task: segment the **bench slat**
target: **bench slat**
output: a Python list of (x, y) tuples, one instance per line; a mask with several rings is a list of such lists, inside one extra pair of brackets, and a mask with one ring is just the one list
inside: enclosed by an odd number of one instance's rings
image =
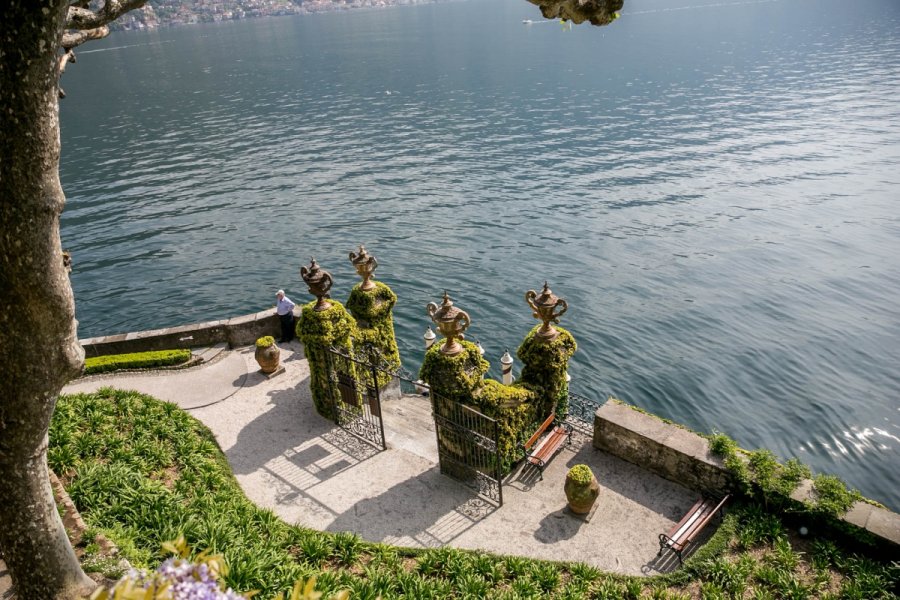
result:
[(555, 412), (550, 414), (530, 438), (521, 446), (528, 462), (538, 468), (543, 479), (543, 470), (547, 463), (561, 447), (564, 441), (570, 438), (571, 428), (566, 425), (557, 425), (545, 437), (541, 437), (545, 432), (556, 420)]
[(706, 513), (712, 508), (713, 504), (705, 499), (702, 499), (695, 503), (692, 507), (685, 515), (679, 523), (669, 530), (667, 536), (675, 541), (679, 540), (687, 534)]
[(682, 552), (707, 525), (730, 497), (730, 495), (725, 495), (718, 503), (712, 499), (704, 498), (699, 499), (684, 516), (667, 534), (660, 534), (659, 539), (660, 547), (659, 556), (665, 548), (673, 550), (677, 554), (680, 563), (682, 558)]
[(552, 424), (556, 417), (555, 412), (550, 414), (547, 418), (536, 431), (523, 446), (527, 452), (535, 443), (549, 426)]
[(536, 449), (529, 457), (529, 461), (533, 464), (537, 464), (535, 460), (545, 464), (549, 458), (561, 447), (566, 438), (567, 434), (566, 430), (561, 427), (557, 426), (548, 436), (544, 438)]

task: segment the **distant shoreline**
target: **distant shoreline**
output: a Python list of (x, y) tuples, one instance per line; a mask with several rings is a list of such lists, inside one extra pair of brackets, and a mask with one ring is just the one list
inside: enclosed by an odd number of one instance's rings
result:
[[(372, 10), (393, 8), (404, 6), (426, 5), (452, 1), (453, 0), (359, 0), (344, 4), (338, 4), (328, 0), (321, 0), (300, 5), (270, 6), (247, 10), (239, 6), (218, 11), (196, 10), (173, 17), (159, 16), (153, 6), (149, 5), (142, 9), (128, 14), (110, 26), (111, 31), (145, 31), (203, 24), (250, 20), (362, 10)], [(239, 0), (233, 4), (241, 4)], [(201, 5), (196, 8), (206, 8)]]

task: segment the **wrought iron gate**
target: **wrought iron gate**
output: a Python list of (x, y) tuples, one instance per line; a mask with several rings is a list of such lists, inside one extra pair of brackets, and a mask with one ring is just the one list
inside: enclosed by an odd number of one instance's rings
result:
[(376, 366), (355, 357), (347, 350), (333, 347), (328, 349), (328, 374), (331, 392), (330, 397), (335, 423), (350, 433), (381, 450), (385, 450), (386, 446), (381, 407), (381, 393), (379, 379), (384, 377)]
[(432, 393), (431, 398), (437, 438), (439, 459), (441, 473), (459, 480), (474, 490), (482, 497), (500, 506), (503, 504), (501, 463), (499, 453), (499, 429), (497, 421), (472, 408), (461, 403), (442, 398)]

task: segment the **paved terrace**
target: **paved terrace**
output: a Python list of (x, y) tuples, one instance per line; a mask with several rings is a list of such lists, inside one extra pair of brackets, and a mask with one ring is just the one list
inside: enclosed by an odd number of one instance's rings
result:
[[(190, 370), (92, 377), (74, 382), (63, 390), (67, 393), (92, 391), (106, 385), (141, 391), (185, 408), (212, 429), (246, 495), (258, 505), (269, 508), (286, 521), (321, 530), (354, 532), (366, 540), (419, 548), (449, 546), (553, 560), (577, 560), (608, 571), (638, 575), (670, 570), (674, 565), (670, 556), (657, 561), (658, 534), (677, 522), (697, 498), (696, 493), (592, 447), (588, 437), (575, 435), (571, 446), (562, 450), (545, 470), (543, 480), (532, 470), (514, 472), (504, 481), (504, 504), (500, 509), (479, 500), (467, 487), (439, 472), (435, 432), (428, 399), (412, 395), (383, 403), (387, 451), (379, 452), (315, 413), (308, 384), (309, 368), (298, 341), (281, 348), (285, 372), (270, 379), (259, 373), (252, 347), (232, 351), (216, 347), (205, 352), (208, 363)], [(602, 486), (597, 510), (588, 523), (566, 513), (562, 488), (567, 469), (578, 462), (589, 464)]]
[[(352, 531), (367, 540), (417, 548), (449, 546), (553, 560), (580, 561), (610, 572), (637, 575), (670, 571), (677, 563), (669, 553), (657, 560), (658, 534), (669, 529), (696, 500), (696, 493), (592, 447), (590, 438), (579, 434), (550, 462), (542, 481), (534, 470), (515, 470), (503, 483), (504, 506), (498, 508), (479, 500), (465, 485), (439, 473), (435, 432), (428, 399), (413, 395), (383, 403), (387, 451), (379, 452), (315, 413), (309, 389), (309, 366), (297, 341), (281, 347), (285, 372), (270, 379), (259, 373), (252, 347), (235, 350), (218, 347), (202, 351), (206, 363), (186, 370), (102, 375), (77, 380), (64, 388), (64, 393), (90, 392), (105, 386), (133, 389), (179, 405), (211, 428), (247, 497), (260, 506), (271, 509), (287, 522), (331, 532)], [(589, 464), (602, 485), (594, 516), (587, 522), (567, 514), (563, 483), (568, 468), (577, 463)], [(10, 597), (8, 573), (0, 560), (0, 600)]]

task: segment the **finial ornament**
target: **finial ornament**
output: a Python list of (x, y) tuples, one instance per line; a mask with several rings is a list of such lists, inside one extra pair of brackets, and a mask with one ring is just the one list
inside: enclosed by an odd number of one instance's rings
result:
[(300, 273), (302, 278), (307, 285), (310, 293), (318, 298), (313, 310), (319, 312), (326, 310), (332, 306), (326, 299), (332, 286), (333, 280), (330, 273), (320, 268), (316, 262), (315, 258), (311, 258), (310, 266), (301, 266)]
[(363, 281), (360, 287), (361, 291), (370, 291), (376, 288), (375, 283), (370, 279), (378, 265), (376, 258), (368, 253), (361, 243), (357, 252), (350, 252), (349, 257), (352, 264)]
[(463, 348), (456, 339), (463, 339), (463, 333), (469, 326), (471, 322), (468, 313), (454, 306), (446, 290), (443, 296), (443, 303), (439, 306), (433, 302), (428, 303), (426, 310), (428, 315), (447, 339), (439, 352), (449, 356), (455, 355), (461, 352)]
[[(556, 296), (550, 289), (546, 280), (541, 293), (539, 296), (534, 290), (527, 291), (524, 298), (533, 311), (533, 316), (543, 322), (543, 324), (536, 334), (539, 340), (548, 342), (553, 340), (560, 334), (550, 323), (559, 323), (559, 318), (568, 310), (568, 305), (565, 300)], [(554, 312), (557, 307), (562, 308), (558, 312)]]

